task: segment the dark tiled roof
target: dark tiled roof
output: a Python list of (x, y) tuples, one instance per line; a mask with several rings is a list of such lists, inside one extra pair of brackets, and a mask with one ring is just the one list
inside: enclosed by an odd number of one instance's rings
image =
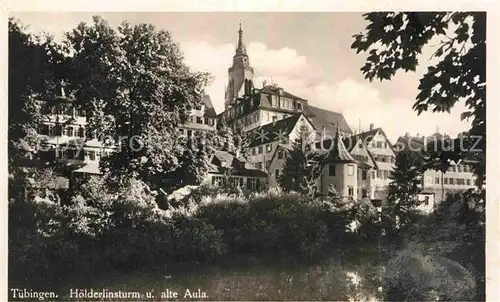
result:
[(352, 163), (359, 162), (350, 154), (355, 144), (351, 147), (347, 148), (346, 145), (350, 138), (341, 138), (338, 131), (334, 139), (326, 139), (322, 141), (316, 143), (316, 148), (320, 150), (324, 150), (329, 151), (329, 160), (336, 162), (354, 162)]
[(340, 135), (338, 129), (337, 131), (334, 145), (330, 152), (329, 156), (331, 161), (338, 162), (351, 162), (355, 163), (357, 162), (350, 153), (345, 146), (343, 140)]
[[(268, 85), (259, 90), (263, 93), (274, 95), (279, 95), (288, 98), (303, 100), (305, 100), (304, 99), (294, 95), (290, 93), (279, 87), (271, 85)], [(280, 92), (280, 88), (281, 90), (281, 95)]]
[[(233, 168), (232, 175), (246, 176), (261, 177), (266, 177), (267, 175), (265, 172), (256, 168), (243, 157), (238, 157), (234, 154), (224, 151), (216, 150), (212, 158), (211, 163), (211, 168), (209, 172), (212, 173), (224, 174), (229, 168), (229, 167)], [(222, 161), (228, 164), (226, 166), (222, 165)]]
[(208, 117), (212, 118), (216, 118), (217, 116), (216, 112), (212, 103), (209, 95), (205, 94), (203, 97), (203, 102), (205, 106), (205, 115)]
[(288, 138), (288, 134), (293, 130), (299, 119), (302, 114), (298, 113), (287, 118), (279, 120), (275, 122), (264, 125), (253, 130), (251, 142), (249, 147), (252, 147), (276, 141), (280, 139), (280, 133)]
[(333, 135), (335, 132), (337, 127), (339, 127), (340, 131), (351, 134), (352, 131), (344, 117), (341, 113), (339, 113), (319, 108), (310, 105), (306, 105), (304, 113), (311, 121), (314, 126), (318, 131), (322, 131), (324, 126), (327, 134)]

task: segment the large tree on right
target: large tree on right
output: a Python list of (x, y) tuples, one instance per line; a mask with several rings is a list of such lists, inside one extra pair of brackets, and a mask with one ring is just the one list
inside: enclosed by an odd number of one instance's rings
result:
[[(479, 177), (484, 177), (485, 171), (486, 137), (486, 12), (375, 12), (362, 15), (369, 23), (364, 32), (354, 35), (354, 42), (351, 47), (358, 52), (368, 52), (369, 56), (361, 70), (367, 79), (390, 80), (398, 70), (415, 71), (424, 47), (432, 40), (441, 38), (441, 41), (432, 57), (436, 63), (427, 67), (427, 71), (420, 80), (419, 93), (413, 106), (417, 114), (429, 110), (436, 112), (448, 112), (458, 102), (465, 102), (467, 110), (462, 114), (462, 119), (471, 119), (470, 138), (462, 143), (465, 148), (456, 148), (455, 152), (439, 152), (440, 161), (457, 160), (473, 155), (479, 162), (475, 170)], [(436, 168), (441, 164), (436, 160)]]

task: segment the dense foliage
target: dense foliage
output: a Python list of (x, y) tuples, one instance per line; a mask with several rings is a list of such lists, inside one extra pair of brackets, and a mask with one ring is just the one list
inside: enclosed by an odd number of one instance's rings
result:
[(422, 177), (423, 173), (421, 157), (415, 152), (405, 149), (398, 152), (395, 159), (395, 166), (388, 177), (391, 179), (388, 189), (387, 205), (384, 209), (391, 218), (395, 221), (399, 221), (399, 225), (404, 225), (409, 222), (409, 218), (408, 213), (418, 205), (418, 195), (421, 191)]
[(8, 146), (9, 198), (23, 198), (28, 194), (29, 188), (41, 180), (41, 174), (46, 174), (44, 163), (37, 160), (41, 144), (37, 134), (40, 118), (41, 96), (53, 95), (58, 84), (58, 71), (56, 65), (57, 56), (50, 56), (49, 52), (57, 48), (50, 37), (39, 37), (26, 33), (26, 28), (16, 20), (8, 19), (8, 45), (9, 49), (8, 74)]
[(202, 103), (203, 90), (210, 79), (207, 74), (191, 72), (184, 62), (182, 53), (169, 32), (156, 29), (153, 25), (147, 24), (131, 25), (123, 21), (116, 31), (101, 17), (94, 17), (92, 24), (82, 23), (66, 35), (64, 43), (67, 88), (71, 93), (77, 105), (85, 109), (89, 123), (88, 135), (97, 134), (103, 142), (119, 146), (116, 151), (102, 161), (101, 168), (108, 173), (109, 178), (118, 179), (127, 175), (136, 175), (155, 187), (159, 185), (159, 179), (171, 176), (170, 172), (183, 169), (186, 146), (178, 140), (179, 126), (187, 121), (190, 110)]
[[(20, 277), (41, 277), (47, 281), (77, 273), (95, 274), (107, 269), (135, 269), (141, 266), (153, 265), (159, 266), (178, 261), (195, 261), (212, 262), (227, 254), (232, 255), (250, 254), (265, 258), (291, 258), (297, 261), (315, 261), (335, 249), (360, 241), (347, 227), (353, 215), (351, 206), (346, 210), (339, 210), (329, 201), (313, 200), (306, 196), (272, 191), (248, 196), (236, 195), (205, 195), (201, 200), (194, 196), (195, 206), (182, 207), (178, 206), (167, 210), (160, 210), (155, 202), (155, 192), (150, 190), (147, 184), (139, 180), (129, 179), (121, 184), (119, 188), (111, 193), (102, 179), (92, 179), (83, 186), (85, 193), (73, 198), (73, 203), (64, 207), (49, 201), (38, 201), (14, 202), (9, 205), (9, 257), (12, 274), (22, 272)], [(197, 190), (192, 190), (190, 194), (198, 194)]]
[(430, 65), (420, 81), (419, 90), (413, 109), (419, 114), (430, 109), (434, 112), (448, 112), (458, 102), (464, 102), (467, 109), (462, 115), (462, 119), (472, 119), (472, 127), (469, 132), (471, 137), (463, 142), (464, 150), (456, 148), (451, 152), (441, 153), (441, 160), (446, 162), (450, 159), (457, 160), (473, 154), (480, 160), (475, 172), (482, 178), (485, 173), (486, 139), (486, 12), (481, 12), (374, 12), (363, 15), (369, 23), (365, 32), (356, 34), (351, 47), (358, 52), (369, 52), (366, 63), (361, 69), (367, 79), (390, 80), (399, 70), (415, 71), (423, 49), (434, 41), (438, 44)]
[(299, 130), (297, 137), (292, 143), (292, 148), (286, 152), (282, 173), (280, 173), (278, 180), (279, 185), (283, 190), (296, 192), (312, 196), (315, 192), (314, 191), (315, 183), (322, 171), (323, 165), (327, 155), (322, 155), (310, 148), (314, 140), (313, 134), (305, 124), (301, 124)]
[[(446, 200), (439, 204), (435, 212), (430, 215), (414, 221), (411, 226), (404, 231), (405, 247), (390, 263), (387, 279), (390, 300), (400, 300), (404, 296), (409, 300), (426, 300), (431, 294), (441, 299), (464, 300), (485, 300), (485, 204), (484, 193), (478, 193), (472, 190), (467, 192), (448, 195)], [(401, 289), (410, 287), (414, 289), (411, 293)]]

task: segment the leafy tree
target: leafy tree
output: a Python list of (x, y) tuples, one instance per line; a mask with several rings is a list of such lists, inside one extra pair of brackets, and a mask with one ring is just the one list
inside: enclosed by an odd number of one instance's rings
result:
[(37, 169), (41, 169), (40, 163), (37, 159), (40, 148), (40, 140), (38, 134), (38, 127), (41, 117), (40, 111), (42, 104), (42, 98), (49, 98), (54, 96), (59, 79), (57, 56), (52, 56), (51, 52), (56, 48), (50, 36), (36, 36), (26, 32), (26, 28), (18, 21), (11, 18), (8, 22), (8, 45), (9, 49), (8, 66), (8, 145), (9, 197), (24, 200), (32, 183), (36, 183), (38, 179)]
[(283, 166), (283, 171), (278, 178), (278, 182), (281, 188), (286, 191), (294, 191), (302, 194), (313, 195), (314, 193), (315, 182), (321, 174), (324, 162), (326, 156), (321, 155), (310, 148), (311, 143), (313, 142), (312, 133), (306, 125), (302, 124), (300, 127), (297, 137), (292, 144), (292, 149), (288, 151)]
[(210, 144), (200, 140), (194, 140), (190, 138), (184, 141), (183, 140), (184, 151), (179, 160), (181, 164), (179, 168), (163, 175), (162, 187), (164, 191), (169, 193), (185, 186), (200, 185), (205, 179), (209, 170), (210, 158), (213, 153), (213, 149)]
[(102, 18), (94, 16), (92, 25), (82, 23), (66, 35), (65, 45), (69, 54), (68, 79), (77, 104), (86, 109), (90, 132), (98, 132), (104, 142), (118, 145), (117, 151), (102, 161), (102, 169), (108, 173), (109, 179), (118, 179), (131, 175), (146, 180), (155, 187), (164, 175), (181, 168), (185, 148), (178, 138), (178, 127), (187, 121), (191, 109), (202, 102), (202, 92), (209, 79), (206, 73), (192, 73), (184, 63), (182, 54), (178, 46), (173, 40), (169, 32), (156, 29), (153, 25), (141, 24), (133, 26), (125, 22), (115, 30)]
[(417, 153), (406, 149), (404, 149), (396, 154), (395, 163), (395, 167), (391, 172), (389, 176), (391, 180), (388, 189), (388, 204), (387, 208), (389, 216), (396, 221), (397, 217), (399, 220), (401, 225), (403, 225), (407, 222), (409, 211), (418, 204), (417, 196), (421, 189), (422, 166), (421, 159)]
[(237, 128), (235, 132), (234, 141), (235, 148), (237, 149), (242, 156), (247, 157), (250, 155), (250, 145), (253, 137), (251, 132), (248, 131), (244, 132), (241, 128)]
[(228, 126), (227, 122), (222, 118), (221, 118), (219, 122), (217, 124), (215, 146), (218, 150), (230, 152), (234, 152), (236, 150), (235, 141), (235, 136), (232, 129)]
[[(440, 153), (442, 161), (447, 162), (451, 159), (457, 161), (472, 152), (480, 160), (475, 170), (479, 177), (484, 177), (486, 149), (486, 12), (418, 12), (375, 12), (363, 15), (369, 23), (365, 32), (354, 35), (354, 41), (351, 47), (358, 52), (369, 52), (366, 63), (361, 69), (366, 78), (372, 81), (375, 77), (381, 80), (390, 80), (398, 70), (415, 71), (423, 48), (434, 39), (442, 39), (432, 57), (435, 63), (428, 66), (427, 71), (420, 80), (419, 91), (413, 109), (419, 114), (430, 109), (434, 112), (449, 112), (457, 102), (465, 102), (467, 109), (462, 115), (462, 119), (472, 119), (472, 127), (469, 132), (472, 137), (463, 142), (464, 148), (455, 148), (454, 152)], [(481, 138), (475, 149), (480, 151), (471, 150), (477, 140), (476, 136)]]

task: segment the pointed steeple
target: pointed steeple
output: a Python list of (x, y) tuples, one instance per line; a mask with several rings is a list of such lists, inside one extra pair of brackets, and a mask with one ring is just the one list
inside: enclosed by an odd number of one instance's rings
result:
[(226, 108), (238, 98), (243, 94), (248, 93), (251, 91), (253, 75), (254, 74), (253, 69), (250, 65), (249, 56), (247, 55), (245, 46), (243, 42), (243, 33), (241, 23), (240, 21), (238, 33), (238, 38), (237, 47), (235, 53), (233, 57), (233, 62), (232, 66), (228, 70), (228, 84), (226, 92), (225, 103)]
[(331, 158), (333, 161), (342, 162), (350, 162), (355, 163), (357, 162), (353, 157), (347, 150), (342, 140), (340, 133), (339, 127), (337, 125), (336, 129), (336, 133), (334, 147), (331, 154)]
[(246, 49), (243, 43), (243, 37), (242, 24), (240, 19), (238, 34), (238, 42), (236, 52), (236, 54), (245, 54), (246, 56)]

